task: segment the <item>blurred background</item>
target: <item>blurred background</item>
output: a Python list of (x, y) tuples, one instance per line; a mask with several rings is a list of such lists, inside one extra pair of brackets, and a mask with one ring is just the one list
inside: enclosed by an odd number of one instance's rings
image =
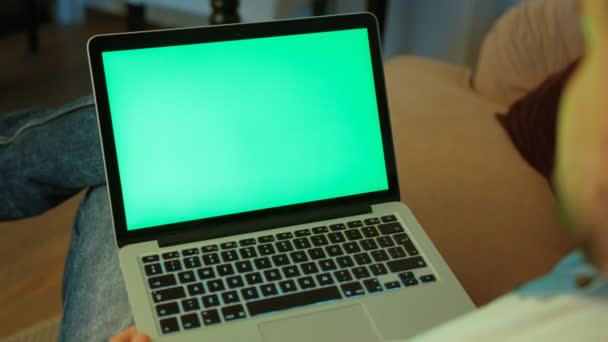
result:
[(58, 105), (70, 99), (89, 93), (90, 87), (85, 47), (87, 39), (94, 34), (149, 29), (195, 26), (233, 22), (248, 22), (362, 11), (372, 11), (381, 21), (385, 60), (399, 54), (412, 54), (430, 57), (457, 64), (474, 65), (482, 38), (497, 17), (519, 0), (283, 0), (33, 0), (2, 0), (0, 9), (0, 113), (32, 106)]
[[(86, 52), (86, 41), (94, 34), (217, 24), (233, 22), (248, 22), (365, 11), (371, 11), (378, 17), (381, 27), (384, 58), (389, 59), (401, 54), (410, 54), (434, 58), (453, 64), (474, 68), (482, 38), (498, 17), (520, 0), (222, 0), (0, 0), (0, 114), (28, 107), (43, 106), (56, 106), (74, 98), (88, 94), (91, 90)], [(0, 231), (8, 232), (0, 241), (0, 280), (4, 286), (0, 294), (0, 340), (19, 331), (44, 331), (52, 341), (56, 333), (61, 312), (61, 282), (64, 263), (74, 211), (82, 197), (82, 193), (38, 218), (0, 223)]]

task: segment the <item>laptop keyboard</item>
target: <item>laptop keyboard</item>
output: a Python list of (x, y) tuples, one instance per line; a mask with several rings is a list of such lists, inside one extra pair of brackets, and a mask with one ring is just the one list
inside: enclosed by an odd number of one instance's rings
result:
[(431, 273), (416, 277), (412, 269), (425, 268), (427, 264), (394, 215), (378, 217), (323, 226), (251, 238), (146, 256), (141, 259), (155, 311), (161, 330), (164, 334), (232, 321), (301, 306), (372, 294), (436, 281), (435, 275)]

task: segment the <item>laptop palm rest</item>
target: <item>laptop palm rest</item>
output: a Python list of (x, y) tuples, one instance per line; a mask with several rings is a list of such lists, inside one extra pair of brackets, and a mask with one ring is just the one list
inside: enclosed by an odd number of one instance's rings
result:
[(319, 342), (339, 341), (360, 342), (368, 342), (381, 341), (366, 310), (359, 304), (355, 304), (344, 307), (267, 322), (261, 323), (258, 327), (264, 342), (283, 342), (287, 340), (291, 342), (308, 342), (312, 341)]

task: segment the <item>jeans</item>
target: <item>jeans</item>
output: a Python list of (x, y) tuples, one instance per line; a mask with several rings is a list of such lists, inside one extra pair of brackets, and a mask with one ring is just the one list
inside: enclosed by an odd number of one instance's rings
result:
[(45, 109), (32, 109), (0, 115), (0, 220), (19, 219), (39, 214), (55, 206), (84, 188), (89, 189), (79, 208), (73, 224), (70, 245), (66, 261), (63, 282), (63, 311), (59, 341), (107, 341), (109, 337), (133, 324), (131, 312), (118, 261), (118, 250), (114, 237), (106, 187), (93, 98), (89, 96), (75, 101), (55, 110)]

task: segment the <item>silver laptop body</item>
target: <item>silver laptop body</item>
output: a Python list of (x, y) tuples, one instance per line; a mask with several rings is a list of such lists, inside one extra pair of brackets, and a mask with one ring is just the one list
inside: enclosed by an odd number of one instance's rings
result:
[(121, 266), (137, 329), (160, 341), (388, 341), (408, 338), (474, 309), (473, 304), (412, 213), (400, 199), (376, 19), (370, 14), (345, 15), (260, 23), (95, 36), (89, 41), (88, 50), (113, 219)]

